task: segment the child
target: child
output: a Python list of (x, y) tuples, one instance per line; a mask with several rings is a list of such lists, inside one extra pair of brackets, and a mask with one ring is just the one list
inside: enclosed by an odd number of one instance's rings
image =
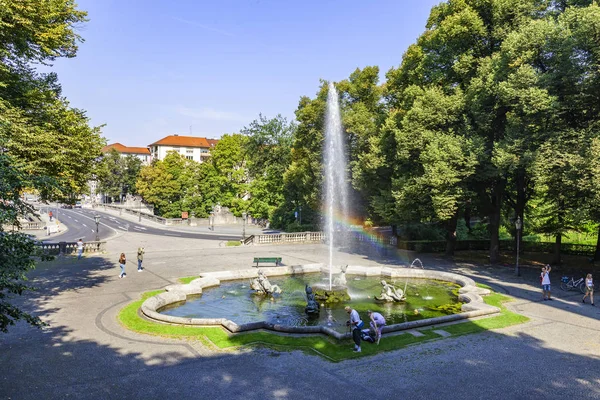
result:
[(588, 273), (586, 277), (585, 283), (586, 287), (586, 292), (582, 300), (583, 303), (585, 303), (585, 299), (589, 294), (591, 302), (591, 305), (594, 306), (594, 297), (593, 299), (594, 288), (592, 274)]
[(125, 268), (126, 261), (126, 257), (124, 253), (121, 253), (119, 260), (119, 264), (121, 269), (121, 272), (119, 276), (121, 278), (126, 277)]

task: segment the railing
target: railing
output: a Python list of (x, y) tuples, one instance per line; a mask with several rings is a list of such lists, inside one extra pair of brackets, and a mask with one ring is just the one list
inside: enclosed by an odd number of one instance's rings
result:
[[(126, 208), (123, 206), (117, 206), (110, 204), (99, 204), (95, 207), (106, 209), (110, 209), (138, 217), (161, 224), (167, 226), (180, 226), (187, 225), (194, 226), (203, 225), (210, 226), (210, 218), (190, 218), (186, 219), (178, 218), (165, 218), (142, 212), (138, 210)], [(233, 221), (229, 223), (235, 223), (239, 225), (243, 225), (243, 219), (238, 217), (239, 218), (233, 217)], [(265, 226), (269, 225), (263, 220), (255, 220), (258, 221)], [(250, 224), (253, 220), (249, 218), (247, 223)]]
[[(446, 250), (446, 241), (402, 241), (391, 235), (377, 235), (366, 232), (353, 231), (351, 237), (358, 242), (371, 242), (395, 247), (399, 249), (425, 253), (440, 253)], [(298, 243), (320, 243), (326, 241), (326, 234), (322, 232), (302, 232), (300, 233), (288, 233), (253, 235), (243, 241), (243, 245), (250, 245)], [(561, 247), (561, 254), (591, 256), (595, 254), (596, 246), (590, 245), (563, 243)], [(490, 240), (465, 240), (456, 242), (455, 251), (474, 251), (478, 250), (485, 251), (490, 249)], [(550, 242), (531, 242), (523, 241), (520, 250), (526, 252), (553, 253), (555, 244)], [(500, 240), (500, 250), (515, 251), (515, 242), (511, 240)]]
[(20, 226), (14, 225), (3, 225), (3, 230), (7, 231), (11, 231), (34, 230), (40, 230), (45, 229), (46, 225), (46, 223), (42, 222), (22, 222), (21, 221)]
[[(77, 242), (60, 242), (56, 243), (44, 243), (37, 245), (45, 254), (52, 255), (73, 254), (77, 254)], [(106, 241), (91, 241), (86, 243), (85, 241), (83, 250), (84, 254), (99, 253), (104, 253), (106, 250)]]
[(324, 241), (326, 236), (323, 232), (301, 232), (299, 233), (284, 233), (272, 234), (252, 235), (243, 241), (244, 245), (255, 244), (275, 244), (298, 243), (319, 243)]

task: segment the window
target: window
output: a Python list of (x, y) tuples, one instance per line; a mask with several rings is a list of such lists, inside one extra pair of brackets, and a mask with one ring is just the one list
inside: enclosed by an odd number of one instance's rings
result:
[(193, 149), (187, 149), (186, 152), (188, 154), (193, 154)]
[(186, 158), (190, 160), (193, 160), (193, 156), (187, 155)]

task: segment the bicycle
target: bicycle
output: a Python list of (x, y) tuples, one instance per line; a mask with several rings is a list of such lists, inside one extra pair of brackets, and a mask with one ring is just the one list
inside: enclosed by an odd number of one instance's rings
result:
[(560, 286), (562, 290), (569, 291), (573, 289), (578, 289), (582, 292), (580, 293), (585, 293), (586, 289), (585, 288), (585, 280), (583, 277), (575, 281), (573, 277), (569, 278), (570, 277), (564, 276), (561, 278), (561, 282)]

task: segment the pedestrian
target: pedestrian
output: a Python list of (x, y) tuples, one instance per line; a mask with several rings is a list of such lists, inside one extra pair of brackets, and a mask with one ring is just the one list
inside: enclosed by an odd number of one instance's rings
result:
[(382, 330), (386, 323), (385, 319), (382, 314), (368, 310), (367, 313), (369, 317), (370, 321), (370, 325), (371, 329), (375, 332), (376, 336), (376, 343), (379, 344), (382, 334)]
[(77, 241), (77, 248), (78, 256), (78, 260), (82, 258), (82, 256), (84, 248), (84, 244), (81, 238)]
[(49, 221), (53, 221), (53, 212), (51, 211), (48, 212), (49, 217)]
[(346, 305), (345, 310), (350, 316), (350, 320), (346, 323), (352, 330), (352, 337), (355, 344), (354, 351), (357, 352), (361, 352), (361, 329), (363, 328), (364, 324), (359, 315), (357, 311)]
[(138, 268), (138, 272), (142, 272), (143, 270), (142, 264), (143, 262), (144, 249), (143, 247), (139, 247), (137, 252)]
[(586, 277), (585, 283), (586, 287), (586, 292), (582, 300), (583, 303), (585, 303), (585, 299), (589, 294), (591, 302), (591, 305), (594, 306), (594, 299), (593, 295), (594, 291), (594, 287), (592, 275), (591, 273), (588, 273)]
[(119, 264), (121, 269), (121, 272), (119, 276), (121, 278), (126, 277), (125, 268), (126, 261), (126, 257), (124, 253), (121, 253), (119, 260)]
[(542, 288), (543, 290), (543, 300), (553, 300), (551, 297), (551, 290), (550, 273), (551, 269), (550, 265), (546, 265), (546, 266), (542, 268), (542, 271), (540, 276)]

